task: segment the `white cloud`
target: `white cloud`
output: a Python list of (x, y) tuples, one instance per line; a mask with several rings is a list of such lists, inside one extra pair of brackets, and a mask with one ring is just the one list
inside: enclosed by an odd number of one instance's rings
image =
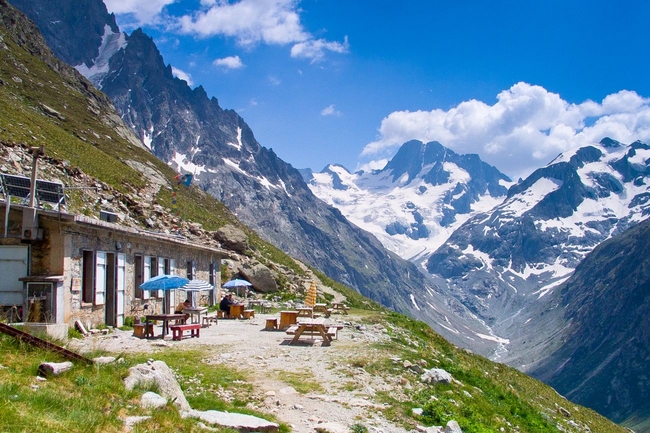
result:
[(342, 114), (341, 112), (335, 109), (335, 106), (336, 105), (332, 104), (322, 110), (321, 113), (322, 116), (341, 116)]
[(188, 86), (193, 86), (193, 82), (190, 74), (183, 71), (177, 68), (172, 66), (172, 74), (176, 77), (187, 82)]
[(269, 75), (268, 78), (269, 83), (273, 86), (277, 86), (281, 84), (281, 83), (280, 79), (275, 76), (271, 75)]
[(285, 44), (297, 41), (307, 40), (310, 36), (303, 30), (294, 0), (241, 0), (234, 3), (223, 1), (216, 2), (209, 4), (207, 8), (193, 14), (181, 17), (179, 21), (181, 32), (198, 35), (204, 37), (219, 35), (228, 36), (236, 38), (240, 44), (245, 46), (261, 42), (272, 44)]
[(363, 171), (367, 172), (375, 170), (380, 170), (384, 168), (389, 161), (388, 159), (381, 159), (377, 160), (373, 160), (366, 163), (357, 167), (354, 171)]
[(328, 51), (339, 53), (347, 53), (349, 50), (349, 43), (346, 35), (344, 43), (334, 42), (329, 42), (322, 39), (315, 40), (313, 39), (295, 44), (291, 50), (291, 57), (298, 58), (305, 58), (312, 59), (312, 61), (316, 61), (321, 60), (325, 56), (325, 52)]
[(574, 147), (597, 142), (606, 136), (627, 143), (638, 139), (646, 142), (650, 141), (650, 99), (642, 97), (632, 91), (625, 90), (609, 95), (600, 103), (588, 100), (580, 104), (571, 104), (540, 86), (535, 86), (521, 82), (498, 94), (496, 103), (489, 105), (477, 100), (465, 101), (448, 110), (437, 109), (430, 111), (398, 111), (390, 114), (382, 120), (377, 140), (366, 145), (361, 156), (368, 158), (390, 158), (397, 148), (411, 139), (418, 139), (424, 142), (437, 141), (459, 153), (478, 153), (482, 159), (515, 178), (529, 174), (533, 170), (549, 162), (559, 153)]
[(144, 1), (140, 0), (103, 0), (106, 6), (108, 11), (117, 15), (126, 15), (132, 17), (125, 26), (130, 27), (136, 27), (141, 25), (158, 23), (161, 13), (166, 6), (175, 2), (177, 0), (148, 0)]
[(228, 69), (238, 69), (243, 67), (244, 65), (239, 56), (231, 56), (227, 57), (214, 60), (213, 63), (216, 66), (220, 67), (224, 67)]
[(302, 11), (298, 6), (300, 0), (200, 0), (200, 10), (181, 16), (170, 16), (166, 6), (179, 0), (105, 0), (107, 9), (119, 16), (120, 26), (125, 30), (147, 25), (166, 27), (166, 31), (176, 31), (204, 38), (218, 36), (234, 38), (241, 47), (249, 48), (258, 44), (279, 45), (292, 45), (291, 56), (295, 58), (306, 58), (315, 61), (322, 60), (327, 52), (347, 53), (349, 46), (346, 36), (342, 43), (315, 38), (302, 24), (300, 18)]
[(291, 53), (292, 57), (300, 57), (318, 60), (322, 58), (326, 51), (342, 53), (347, 52), (348, 43), (329, 42), (321, 39), (316, 40), (309, 32), (305, 30), (300, 20), (300, 11), (297, 0), (240, 0), (232, 3), (226, 0), (202, 0), (203, 9), (190, 15), (184, 15), (178, 19), (178, 26), (181, 33), (196, 35), (200, 37), (225, 36), (234, 38), (242, 47), (250, 47), (257, 44), (281, 45), (294, 44)]

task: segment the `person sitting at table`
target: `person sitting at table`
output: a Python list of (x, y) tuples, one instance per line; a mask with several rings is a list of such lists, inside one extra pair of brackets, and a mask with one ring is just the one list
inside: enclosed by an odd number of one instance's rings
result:
[(232, 294), (228, 293), (222, 299), (219, 307), (221, 311), (223, 311), (225, 316), (228, 317), (230, 316), (230, 306), (235, 303), (232, 298)]
[[(175, 308), (174, 314), (183, 314), (184, 310), (191, 307), (191, 299), (187, 299), (183, 302), (178, 304)], [(185, 315), (184, 320), (185, 321), (189, 318), (190, 314), (185, 312), (184, 317)]]

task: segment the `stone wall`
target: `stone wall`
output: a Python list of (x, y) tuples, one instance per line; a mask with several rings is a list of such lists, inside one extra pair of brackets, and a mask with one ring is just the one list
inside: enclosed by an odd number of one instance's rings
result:
[[(98, 251), (107, 253), (107, 257), (111, 263), (120, 254), (124, 254), (125, 268), (124, 317), (141, 313), (142, 304), (147, 304), (149, 313), (162, 312), (163, 298), (155, 295), (146, 300), (135, 298), (136, 288), (135, 256), (139, 255), (174, 260), (174, 267), (169, 270), (171, 274), (187, 276), (188, 262), (195, 262), (195, 273), (194, 278), (209, 281), (210, 264), (214, 264), (217, 289), (221, 286), (220, 275), (220, 265), (223, 253), (212, 248), (193, 245), (185, 238), (174, 238), (160, 234), (140, 231), (95, 220), (82, 223), (75, 221), (73, 216), (63, 213), (63, 217), (51, 214), (39, 217), (39, 225), (43, 230), (43, 240), (31, 242), (30, 251), (29, 276), (63, 275), (64, 301), (64, 322), (72, 326), (77, 319), (89, 328), (106, 323), (107, 316), (106, 311), (107, 303), (97, 305), (96, 302), (83, 302), (82, 287), (84, 251), (89, 251), (93, 258)], [(21, 243), (20, 237), (21, 212), (19, 208), (12, 208), (10, 215), (11, 238), (0, 239), (0, 245), (15, 245)], [(174, 302), (185, 296), (182, 291)], [(106, 301), (110, 300), (111, 296), (106, 296)]]
[[(72, 323), (78, 319), (92, 327), (105, 321), (106, 315), (105, 306), (82, 302), (81, 280), (83, 272), (82, 267), (84, 250), (101, 251), (116, 255), (124, 254), (126, 259), (124, 309), (125, 317), (145, 314), (141, 307), (147, 303), (147, 313), (161, 313), (165, 295), (158, 297), (156, 292), (151, 293), (148, 299), (136, 298), (136, 278), (135, 259), (136, 255), (155, 257), (159, 259), (173, 259), (175, 266), (169, 270), (171, 274), (183, 276), (187, 275), (187, 262), (195, 261), (196, 273), (195, 278), (209, 281), (210, 264), (214, 263), (218, 270), (222, 256), (217, 253), (176, 243), (123, 233), (116, 233), (100, 229), (77, 227), (68, 233), (69, 243), (65, 256), (70, 258), (65, 273), (65, 286), (70, 288), (68, 305), (70, 309), (68, 323)], [(220, 286), (220, 274), (216, 272), (216, 286)], [(176, 296), (175, 303), (180, 301)], [(171, 310), (175, 305), (170, 305)]]

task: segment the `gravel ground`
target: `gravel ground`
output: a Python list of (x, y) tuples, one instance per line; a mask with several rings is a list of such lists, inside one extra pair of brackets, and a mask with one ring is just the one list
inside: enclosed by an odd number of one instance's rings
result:
[[(374, 356), (369, 343), (386, 337), (381, 328), (369, 329), (356, 325), (354, 315), (334, 315), (328, 320), (345, 326), (330, 346), (322, 346), (319, 338), (296, 345), (288, 345), (291, 337), (282, 331), (264, 331), (265, 319), (278, 315), (259, 314), (249, 320), (219, 320), (218, 324), (201, 329), (200, 338), (186, 338), (181, 341), (154, 339), (146, 340), (134, 337), (131, 332), (116, 330), (107, 335), (94, 335), (81, 340), (72, 341), (68, 347), (81, 353), (101, 349), (112, 353), (137, 352), (151, 353), (155, 360), (155, 353), (170, 347), (189, 348), (211, 346), (214, 354), (206, 361), (245, 371), (247, 381), (253, 385), (258, 409), (275, 414), (280, 421), (291, 425), (294, 433), (310, 433), (320, 431), (348, 433), (354, 424), (363, 424), (371, 432), (389, 432), (400, 433), (408, 431), (388, 422), (382, 415), (383, 406), (374, 401), (374, 396), (377, 391), (399, 392), (400, 385), (398, 379), (390, 383), (349, 364), (351, 359)], [(305, 380), (317, 380), (322, 387), (321, 391), (302, 394), (277, 378), (282, 371), (308, 375)], [(155, 327), (155, 335), (161, 335), (161, 326)]]

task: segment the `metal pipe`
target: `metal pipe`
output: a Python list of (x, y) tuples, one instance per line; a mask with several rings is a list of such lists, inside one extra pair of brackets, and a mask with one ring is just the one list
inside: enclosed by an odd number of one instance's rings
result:
[(43, 144), (39, 147), (32, 147), (29, 152), (33, 155), (32, 171), (31, 175), (29, 207), (34, 208), (35, 207), (36, 185), (38, 166), (38, 158), (45, 154)]

